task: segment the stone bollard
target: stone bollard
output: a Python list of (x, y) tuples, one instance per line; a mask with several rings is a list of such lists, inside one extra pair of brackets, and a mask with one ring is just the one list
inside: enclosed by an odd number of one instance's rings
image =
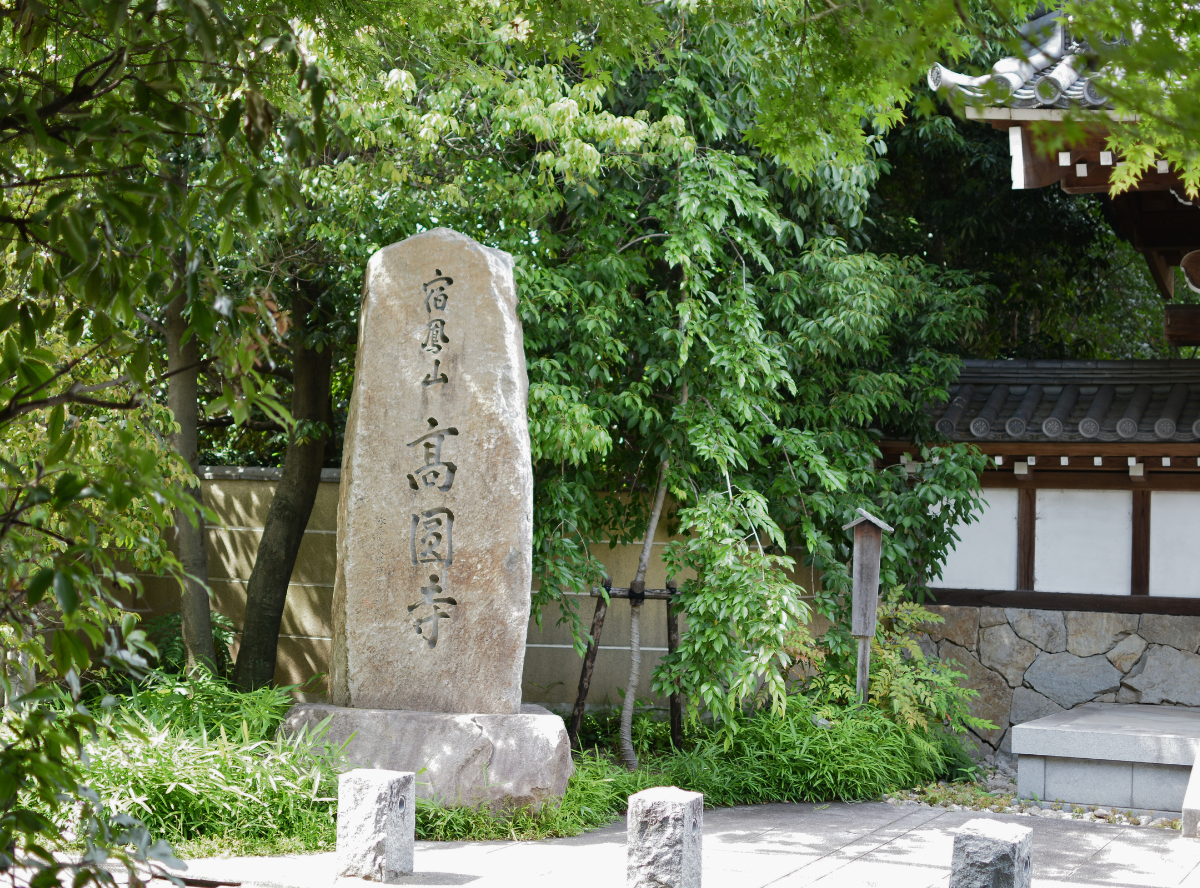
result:
[(950, 888), (1032, 888), (1032, 830), (1026, 827), (991, 819), (974, 819), (963, 825), (954, 838)]
[(337, 838), (337, 874), (342, 877), (355, 877), (387, 883), (397, 883), (400, 877), (413, 873), (415, 826), (415, 773), (367, 769), (354, 769), (339, 776)]
[(701, 845), (703, 810), (703, 795), (669, 786), (645, 790), (629, 797), (627, 820), (627, 888), (701, 888)]

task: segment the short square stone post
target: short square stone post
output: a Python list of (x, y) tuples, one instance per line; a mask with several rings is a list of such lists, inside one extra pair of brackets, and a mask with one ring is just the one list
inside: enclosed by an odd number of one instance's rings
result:
[(963, 824), (954, 839), (950, 888), (1032, 888), (1032, 829), (1014, 824), (991, 819), (975, 819)]
[(629, 797), (627, 820), (627, 888), (701, 888), (701, 846), (703, 811), (703, 795), (669, 786), (645, 790)]
[(337, 836), (337, 872), (340, 877), (354, 877), (386, 883), (397, 883), (400, 877), (413, 873), (415, 828), (415, 773), (368, 769), (355, 769), (340, 775), (338, 793)]

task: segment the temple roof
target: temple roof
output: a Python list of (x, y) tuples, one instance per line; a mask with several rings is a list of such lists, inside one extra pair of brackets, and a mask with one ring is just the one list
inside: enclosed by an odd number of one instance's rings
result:
[(1078, 361), (966, 360), (949, 403), (929, 408), (939, 432), (952, 440), (977, 442), (1028, 441), (1081, 443), (1089, 441), (1200, 442), (1200, 360)]
[(937, 63), (928, 73), (928, 83), (933, 90), (949, 89), (961, 95), (972, 105), (992, 105), (1013, 108), (1066, 108), (1071, 106), (1098, 109), (1108, 108), (1108, 103), (1092, 82), (1096, 72), (1086, 70), (1087, 43), (1073, 38), (1064, 25), (1059, 9), (1029, 21), (1018, 29), (1025, 39), (1025, 54), (1005, 58), (995, 63), (990, 74), (974, 76), (957, 73)]

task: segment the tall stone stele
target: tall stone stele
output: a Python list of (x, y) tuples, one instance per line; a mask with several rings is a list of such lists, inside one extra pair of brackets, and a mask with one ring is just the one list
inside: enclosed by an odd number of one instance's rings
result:
[(538, 707), (521, 706), (521, 685), (532, 576), (532, 468), (527, 416), (528, 382), (510, 256), (449, 229), (435, 229), (382, 249), (369, 261), (364, 288), (354, 388), (346, 427), (338, 520), (337, 570), (333, 602), (332, 704), (295, 707), (289, 719), (295, 728), (333, 715), (330, 738), (342, 740), (358, 732), (347, 753), (356, 764), (418, 773), (418, 794), (454, 802), (535, 804), (564, 790), (572, 765), (563, 720)]

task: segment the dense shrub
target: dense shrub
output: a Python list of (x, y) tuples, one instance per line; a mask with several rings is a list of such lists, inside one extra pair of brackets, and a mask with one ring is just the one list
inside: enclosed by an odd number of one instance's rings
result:
[(941, 745), (923, 731), (903, 729), (874, 706), (851, 708), (817, 707), (804, 696), (792, 696), (782, 716), (765, 709), (742, 719), (727, 748), (723, 736), (704, 739), (693, 749), (663, 758), (661, 772), (675, 786), (705, 793), (707, 804), (716, 807), (759, 802), (852, 800), (877, 798), (890, 788), (926, 783), (944, 770)]

